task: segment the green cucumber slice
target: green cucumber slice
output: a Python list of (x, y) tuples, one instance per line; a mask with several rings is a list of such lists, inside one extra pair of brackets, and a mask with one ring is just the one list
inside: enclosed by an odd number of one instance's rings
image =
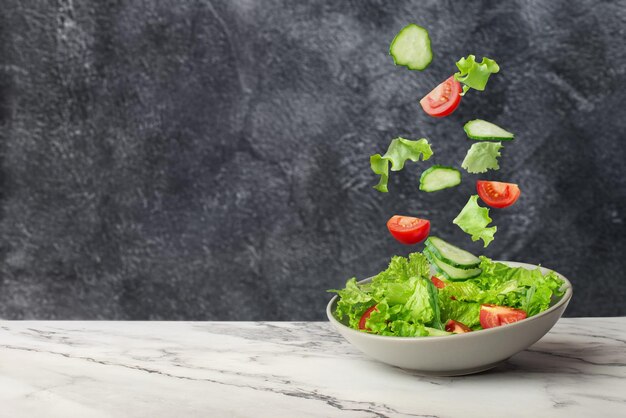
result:
[(445, 166), (436, 165), (423, 172), (420, 178), (420, 182), (419, 189), (426, 192), (432, 192), (456, 186), (461, 183), (461, 175), (460, 171), (454, 168)]
[(447, 264), (460, 269), (472, 269), (477, 267), (480, 263), (480, 259), (469, 252), (455, 246), (435, 236), (429, 236), (425, 242), (425, 244), (429, 251), (436, 257)]
[(414, 24), (409, 24), (402, 29), (395, 37), (391, 43), (389, 53), (393, 57), (395, 65), (404, 66), (411, 70), (424, 70), (431, 63), (433, 56), (428, 31), (424, 28)]
[(506, 141), (514, 139), (514, 134), (505, 130), (495, 124), (479, 119), (468, 121), (464, 126), (464, 130), (469, 138), (476, 140), (487, 141)]
[(429, 327), (425, 327), (425, 328), (428, 332), (428, 336), (443, 336), (452, 335), (453, 333), (438, 329)]
[(428, 248), (423, 249), (423, 253), (427, 258), (436, 271), (441, 274), (449, 280), (454, 281), (461, 281), (469, 279), (474, 278), (480, 275), (482, 271), (480, 268), (466, 269), (460, 269), (447, 264), (433, 255)]

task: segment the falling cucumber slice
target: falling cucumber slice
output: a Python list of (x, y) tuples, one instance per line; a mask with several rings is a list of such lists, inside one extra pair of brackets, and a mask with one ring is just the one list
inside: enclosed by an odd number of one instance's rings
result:
[(424, 70), (431, 63), (433, 56), (431, 48), (429, 35), (427, 30), (415, 24), (409, 24), (402, 29), (394, 38), (390, 46), (390, 55), (393, 57), (395, 65), (404, 66), (411, 70)]
[(426, 192), (433, 192), (456, 186), (461, 183), (461, 173), (457, 169), (450, 167), (436, 165), (423, 172), (420, 178), (420, 184), (419, 189)]
[(482, 141), (506, 141), (514, 139), (514, 134), (503, 129), (495, 124), (483, 120), (477, 119), (467, 122), (464, 126), (464, 130), (469, 138)]

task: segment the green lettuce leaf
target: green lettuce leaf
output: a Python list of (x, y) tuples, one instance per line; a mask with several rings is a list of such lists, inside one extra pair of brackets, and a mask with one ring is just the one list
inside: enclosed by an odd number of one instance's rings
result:
[(404, 310), (407, 314), (408, 319), (415, 323), (430, 324), (435, 318), (435, 314), (434, 307), (431, 301), (431, 295), (429, 291), (429, 286), (430, 280), (424, 279), (417, 280), (413, 294), (409, 298), (404, 306)]
[(380, 176), (379, 182), (374, 188), (379, 191), (384, 193), (388, 193), (387, 183), (388, 185), (388, 171), (389, 161), (385, 159), (384, 160), (380, 154), (375, 154), (370, 157), (370, 163), (372, 171), (376, 174)]
[(486, 85), (491, 74), (498, 73), (500, 69), (495, 60), (484, 57), (481, 62), (477, 62), (474, 55), (470, 55), (466, 58), (462, 58), (455, 63), (459, 70), (460, 71), (454, 74), (455, 79), (463, 84), (464, 84), (462, 96), (471, 88), (481, 91), (485, 89)]
[(431, 147), (426, 138), (415, 141), (406, 139), (400, 137), (393, 140), (390, 144), (387, 151), (382, 158), (390, 161), (392, 165), (391, 170), (394, 171), (398, 171), (402, 170), (406, 161), (409, 160), (416, 162), (420, 160), (420, 158), (424, 161), (428, 160), (433, 154)]
[(389, 172), (389, 164), (391, 164), (391, 171), (398, 171), (402, 170), (406, 161), (409, 160), (416, 162), (420, 160), (426, 161), (434, 154), (427, 139), (423, 138), (419, 140), (410, 140), (399, 137), (391, 141), (386, 153), (382, 156), (379, 154), (375, 154), (370, 157), (370, 163), (372, 171), (376, 174), (380, 176), (379, 182), (374, 188), (379, 191), (385, 193), (389, 191), (387, 187)]
[(440, 292), (440, 297), (441, 319), (444, 324), (451, 319), (458, 321), (471, 328), (479, 327), (480, 323), (479, 317), (480, 311), (480, 303), (472, 302), (465, 302), (451, 299), (450, 297)]
[(489, 209), (481, 207), (477, 204), (478, 195), (472, 195), (465, 206), (453, 221), (453, 223), (457, 225), (465, 232), (471, 236), (472, 241), (476, 241), (482, 239), (484, 243), (484, 247), (487, 247), (494, 238), (497, 228), (496, 226), (488, 227), (487, 226), (492, 220), (489, 216)]
[(483, 173), (490, 169), (498, 170), (499, 166), (497, 158), (501, 155), (499, 151), (502, 147), (501, 142), (479, 142), (473, 144), (468, 151), (462, 163), (462, 167), (469, 173)]
[(339, 294), (335, 315), (340, 321), (346, 316), (350, 327), (358, 329), (358, 324), (363, 313), (370, 307), (375, 304), (372, 296), (360, 287), (357, 283), (356, 278), (351, 278), (346, 283), (344, 289), (332, 289), (327, 291)]

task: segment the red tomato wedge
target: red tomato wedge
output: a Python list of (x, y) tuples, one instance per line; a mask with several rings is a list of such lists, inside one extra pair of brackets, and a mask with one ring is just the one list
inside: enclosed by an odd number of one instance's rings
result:
[(519, 321), (527, 318), (527, 314), (524, 310), (502, 306), (487, 304), (483, 304), (480, 309), (480, 313), (479, 317), (481, 326), (485, 329), (491, 328)]
[(432, 283), (439, 289), (442, 289), (446, 287), (446, 283), (437, 277), (436, 276), (432, 276), (431, 279)]
[(521, 192), (517, 184), (510, 183), (478, 180), (476, 186), (478, 194), (483, 201), (489, 206), (495, 208), (503, 208), (508, 207), (514, 204), (520, 196)]
[(405, 216), (395, 215), (388, 220), (387, 226), (392, 236), (398, 241), (404, 244), (409, 245), (416, 244), (424, 240), (428, 237), (430, 230), (430, 221), (418, 218)]
[(456, 334), (469, 332), (473, 331), (471, 329), (462, 323), (451, 319), (446, 323), (445, 328), (445, 330)]
[(461, 100), (461, 96), (462, 88), (460, 83), (454, 79), (454, 76), (452, 76), (440, 84), (427, 95), (420, 100), (420, 104), (425, 112), (429, 115), (435, 117), (443, 117), (452, 113), (458, 106)]
[(366, 322), (369, 318), (371, 314), (375, 309), (376, 311), (376, 305), (373, 305), (373, 306), (367, 309), (362, 316), (359, 322), (359, 329), (362, 330), (366, 330)]

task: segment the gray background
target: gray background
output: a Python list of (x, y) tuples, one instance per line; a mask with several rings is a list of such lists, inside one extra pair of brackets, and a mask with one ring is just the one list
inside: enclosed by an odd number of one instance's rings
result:
[[(461, 125), (470, 118), (485, 118), (516, 132), (518, 139), (504, 147), (500, 170), (480, 177), (519, 183), (523, 193), (515, 207), (491, 212), (499, 231), (485, 255), (542, 264), (562, 272), (574, 282), (575, 292), (568, 316), (625, 315), (626, 227), (625, 110), (625, 1), (378, 2), (326, 0), (307, 3), (272, 1), (87, 1), (31, 2), (4, 0), (0, 12), (0, 316), (7, 318), (124, 319), (323, 320), (328, 288), (340, 286), (349, 276), (366, 277), (384, 268), (390, 256), (416, 250), (393, 242), (384, 224), (392, 214), (409, 214), (431, 219), (434, 233), (478, 253), (483, 250), (451, 223), (474, 189), (475, 176), (466, 175), (460, 187), (427, 195), (416, 190), (419, 173), (433, 163), (459, 165), (468, 147)], [(432, 120), (419, 109), (417, 100), (454, 72), (454, 61), (468, 53), (495, 58), (503, 70), (491, 79), (485, 92), (470, 91), (452, 117)], [(389, 195), (372, 189), (377, 180), (369, 168), (369, 155), (385, 150), (391, 138), (430, 138), (436, 155), (427, 163), (409, 164), (402, 173), (392, 173)], [(386, 51), (396, 31), (411, 21), (429, 28), (436, 58), (424, 73), (395, 67)]]

